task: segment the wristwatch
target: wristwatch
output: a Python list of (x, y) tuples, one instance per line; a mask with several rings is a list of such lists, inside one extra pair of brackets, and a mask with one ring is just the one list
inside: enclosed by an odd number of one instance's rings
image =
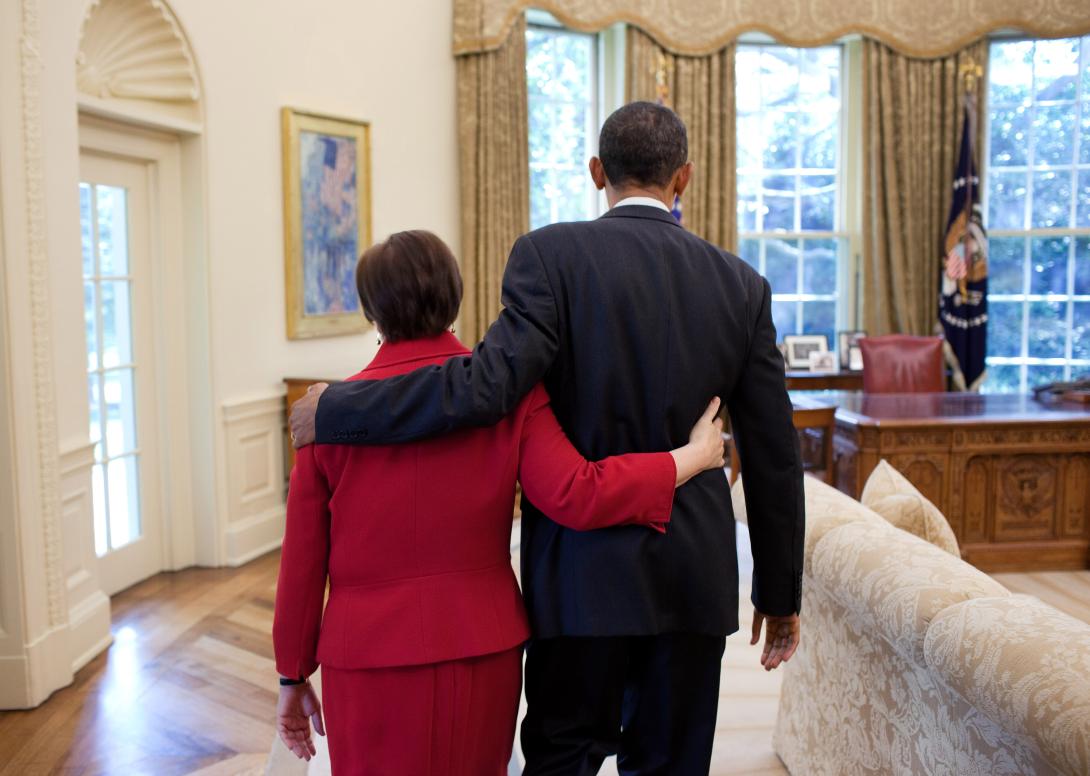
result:
[(298, 678), (289, 678), (281, 676), (279, 679), (279, 683), (281, 687), (288, 686), (293, 686), (307, 683), (307, 679), (304, 675)]

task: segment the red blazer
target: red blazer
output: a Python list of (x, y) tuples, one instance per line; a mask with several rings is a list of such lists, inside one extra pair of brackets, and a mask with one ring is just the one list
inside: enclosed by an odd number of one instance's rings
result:
[[(558, 523), (579, 530), (626, 524), (647, 524), (664, 531), (672, 510), (676, 469), (670, 453), (631, 454), (589, 463), (575, 450), (555, 419), (545, 389), (539, 385), (503, 421), (492, 427), (465, 430), (420, 442), (387, 446), (310, 445), (299, 450), (290, 483), (273, 631), (277, 670), (289, 678), (310, 675), (319, 664), (345, 669), (425, 664), (502, 651), (520, 645), (530, 634), (510, 555), (511, 524), (517, 479), (532, 502)], [(469, 353), (452, 334), (382, 346), (369, 366), (349, 380), (376, 380)], [(328, 574), (329, 599), (321, 613)]]

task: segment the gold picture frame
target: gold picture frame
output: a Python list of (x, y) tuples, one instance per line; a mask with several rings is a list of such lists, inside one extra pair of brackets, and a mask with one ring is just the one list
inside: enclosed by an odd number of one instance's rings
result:
[(370, 123), (329, 116), (286, 107), (281, 109), (283, 184), (286, 315), (287, 336), (290, 340), (360, 333), (369, 328), (355, 291), (354, 269), (359, 256), (372, 242)]

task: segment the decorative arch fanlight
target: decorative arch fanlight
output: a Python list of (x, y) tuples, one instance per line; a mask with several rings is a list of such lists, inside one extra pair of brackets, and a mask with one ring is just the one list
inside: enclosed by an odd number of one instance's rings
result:
[(200, 98), (199, 80), (194, 58), (185, 35), (169, 6), (160, 0), (95, 0), (88, 9), (83, 21), (77, 58), (77, 88), (82, 93), (99, 99), (127, 99), (182, 104), (196, 104)]

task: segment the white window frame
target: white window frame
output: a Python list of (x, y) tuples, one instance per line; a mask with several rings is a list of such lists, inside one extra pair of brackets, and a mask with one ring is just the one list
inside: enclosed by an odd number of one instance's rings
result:
[[(861, 186), (862, 120), (862, 44), (859, 36), (850, 36), (830, 45), (838, 45), (841, 50), (840, 95), (840, 118), (837, 179), (838, 193), (837, 211), (838, 222), (831, 231), (739, 231), (738, 240), (755, 239), (762, 242), (758, 268), (765, 274), (765, 239), (802, 240), (838, 240), (837, 292), (833, 295), (797, 293), (783, 294), (773, 292), (773, 301), (794, 303), (796, 307), (796, 322), (801, 322), (802, 305), (806, 302), (834, 301), (836, 305), (835, 321), (837, 330), (857, 329), (860, 316), (858, 309), (862, 237)], [(781, 46), (793, 48), (761, 33), (750, 33), (739, 37), (738, 46)], [(799, 261), (798, 290), (803, 288), (803, 262)], [(835, 332), (829, 349), (837, 349)], [(778, 332), (780, 338), (797, 332)], [(740, 168), (736, 171), (740, 177), (745, 171)]]
[[(592, 92), (586, 119), (583, 170), (589, 182), (589, 173), (585, 166), (591, 157), (597, 154), (598, 131), (607, 114), (605, 105), (615, 103), (618, 87), (623, 101), (623, 25), (616, 25), (601, 33), (588, 33), (566, 28), (556, 18), (546, 12), (532, 9), (526, 12), (528, 29), (534, 29), (544, 32), (585, 38), (593, 41), (592, 69), (589, 80)], [(606, 210), (604, 196), (588, 192), (588, 201), (583, 213), (588, 220), (596, 217)], [(620, 51), (622, 76), (618, 78), (617, 61), (617, 39), (622, 42)], [(529, 161), (531, 175), (536, 169), (549, 168), (545, 165)], [(554, 167), (568, 171), (576, 171), (577, 165)], [(530, 111), (530, 104), (535, 98), (528, 95), (528, 116)], [(611, 95), (609, 100), (602, 99), (605, 94)], [(535, 196), (532, 188), (529, 196)], [(555, 217), (550, 223), (557, 221)]]
[[(1019, 366), (1019, 392), (1029, 391), (1029, 366), (1050, 366), (1062, 368), (1064, 380), (1090, 373), (1090, 359), (1073, 359), (1074, 303), (1090, 302), (1090, 294), (1074, 294), (1077, 238), (1090, 238), (1090, 226), (1077, 227), (1078, 175), (1079, 171), (1090, 171), (1090, 164), (1078, 163), (1082, 138), (1080, 131), (1076, 133), (1072, 165), (1061, 165), (1061, 169), (1070, 168), (1074, 182), (1069, 211), (1071, 227), (1009, 229), (988, 229), (989, 238), (1019, 238), (1023, 240), (1023, 293), (988, 293), (989, 302), (1021, 302), (1022, 308), (1020, 356), (986, 356), (986, 366)], [(1032, 279), (1031, 244), (1035, 238), (1069, 237), (1066, 294), (1030, 294)], [(1066, 304), (1064, 356), (1059, 357), (1029, 357), (1030, 306), (1037, 302)], [(981, 85), (982, 98), (985, 102), (986, 127), (982, 165), (984, 172), (982, 183), (982, 207), (986, 222), (990, 212), (991, 137), (990, 125), (991, 105), (986, 102), (990, 83), (987, 75)], [(1034, 169), (1034, 148), (1031, 142), (1027, 148), (1026, 164), (1000, 167), (1002, 172), (1020, 172), (1031, 180)], [(1076, 127), (1079, 122), (1079, 112), (1090, 110), (1090, 95), (1083, 94), (1083, 78), (1076, 81)], [(1028, 36), (997, 36), (990, 38), (989, 44), (1039, 40)], [(1024, 200), (1024, 223), (1031, 223), (1033, 197), (1031, 193)], [(1034, 107), (1039, 104), (1034, 93), (1030, 105)]]

